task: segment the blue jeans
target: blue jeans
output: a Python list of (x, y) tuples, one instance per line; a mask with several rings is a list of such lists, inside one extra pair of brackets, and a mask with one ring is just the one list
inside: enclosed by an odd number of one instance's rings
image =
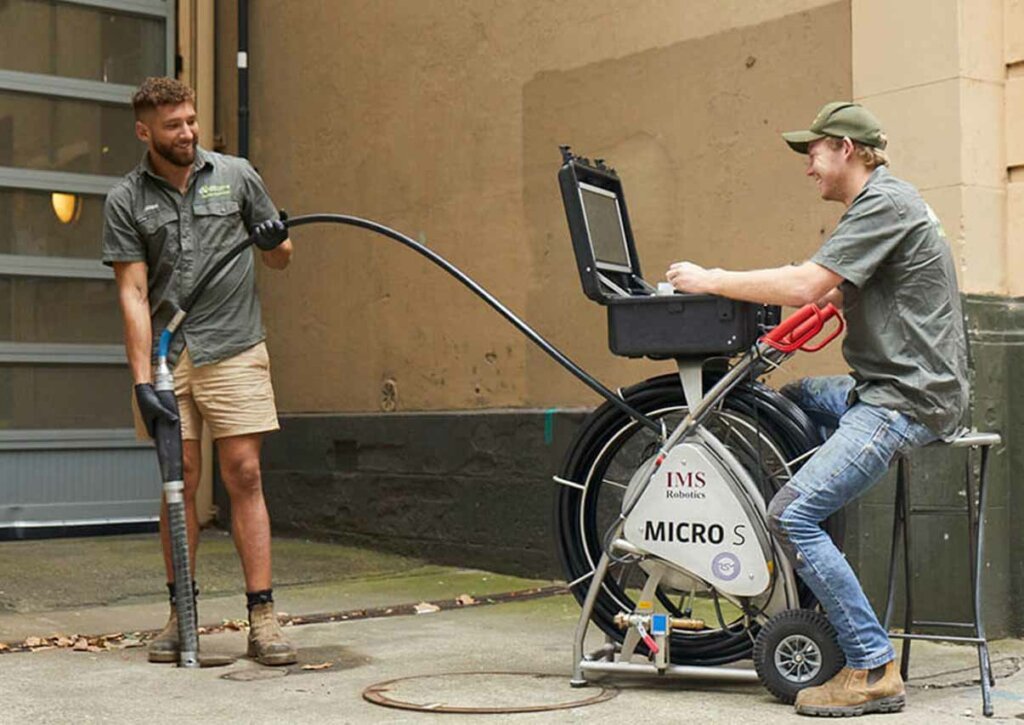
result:
[(805, 378), (784, 387), (782, 392), (800, 406), (818, 426), (834, 433), (775, 496), (768, 509), (769, 526), (796, 571), (818, 599), (836, 631), (849, 668), (872, 669), (895, 659), (895, 652), (850, 565), (821, 526), (821, 521), (868, 490), (885, 475), (894, 456), (938, 439), (930, 429), (901, 413), (890, 409), (859, 402), (851, 406), (846, 402), (855, 382), (848, 376)]

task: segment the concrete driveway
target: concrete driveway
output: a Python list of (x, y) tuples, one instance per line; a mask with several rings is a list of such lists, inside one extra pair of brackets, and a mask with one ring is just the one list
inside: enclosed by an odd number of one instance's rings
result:
[[(1, 585), (0, 639), (13, 649), (0, 653), (1, 722), (50, 723), (226, 722), (279, 723), (585, 722), (596, 723), (699, 721), (721, 723), (793, 722), (797, 717), (758, 685), (613, 678), (583, 689), (570, 689), (571, 641), (579, 609), (573, 599), (558, 592), (558, 584), (427, 565), (422, 562), (327, 545), (295, 541), (277, 543), (280, 578), (297, 582), (277, 586), (278, 604), (293, 623), (286, 630), (300, 648), (300, 663), (287, 668), (265, 668), (243, 658), (228, 667), (190, 670), (145, 662), (144, 631), (162, 626), (167, 606), (155, 588), (148, 597), (137, 593), (140, 584), (126, 581), (106, 601), (67, 606), (90, 590), (89, 577), (64, 579), (59, 600), (19, 584), (20, 595), (10, 596), (7, 583)], [(974, 651), (970, 648), (916, 643), (906, 711), (883, 717), (887, 723), (937, 723), (982, 719)], [(244, 616), (242, 595), (224, 591), (201, 599), (201, 621), (212, 630), (201, 638), (203, 652), (242, 655), (246, 636), (231, 620)], [(1024, 643), (1008, 640), (994, 643), (996, 720), (1024, 719)], [(70, 557), (76, 544), (67, 541), (0, 543), (0, 568), (12, 552), (26, 565), (33, 555), (58, 556), (63, 546)], [(593, 705), (525, 714), (442, 714), (437, 707), (501, 707), (546, 706), (604, 697)], [(89, 540), (102, 566), (112, 567), (145, 536)], [(415, 678), (380, 688), (380, 697), (420, 704), (425, 711), (390, 709), (369, 702), (361, 696), (368, 687), (400, 678)], [(230, 547), (220, 547), (216, 534), (208, 534), (199, 558), (202, 577), (204, 557), (214, 584), (219, 559), (231, 560)], [(57, 633), (71, 641), (73, 635), (120, 634), (79, 649), (51, 646)], [(30, 636), (38, 647), (28, 651), (22, 646)], [(134, 571), (129, 561), (121, 571)]]

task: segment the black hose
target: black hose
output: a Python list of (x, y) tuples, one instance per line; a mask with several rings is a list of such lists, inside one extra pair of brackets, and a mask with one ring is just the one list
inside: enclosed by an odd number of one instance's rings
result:
[(590, 375), (519, 318), (486, 290), (448, 261), (422, 244), (394, 230), (375, 222), (352, 216), (337, 214), (312, 214), (290, 218), (285, 223), (290, 227), (313, 223), (339, 223), (369, 230), (397, 241), (423, 256), (446, 271), (476, 294), (564, 368), (613, 405), (632, 418), (660, 435), (664, 432), (662, 427), (629, 405), (616, 394)]
[[(634, 420), (661, 436), (665, 433), (661, 426), (627, 403), (620, 397), (589, 374), (529, 326), (492, 295), (463, 272), (438, 254), (413, 239), (379, 223), (357, 217), (339, 214), (311, 214), (288, 218), (284, 223), (288, 228), (317, 223), (333, 223), (352, 226), (375, 232), (398, 242), (418, 253), (446, 271), (476, 294), (565, 369), (618, 409)], [(203, 275), (179, 308), (187, 314), (190, 309), (212, 279), (228, 264), (252, 243), (252, 239), (248, 238), (234, 246)]]

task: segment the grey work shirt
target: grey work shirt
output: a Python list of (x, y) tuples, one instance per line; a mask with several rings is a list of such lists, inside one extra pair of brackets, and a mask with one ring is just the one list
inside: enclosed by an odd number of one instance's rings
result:
[[(279, 217), (262, 181), (248, 160), (198, 149), (185, 194), (154, 172), (147, 153), (139, 165), (112, 189), (106, 198), (102, 257), (103, 263), (146, 262), (152, 326), (154, 361), (160, 333), (199, 279), (228, 249), (246, 238), (256, 224)], [(266, 338), (255, 283), (253, 252), (245, 251), (214, 278), (190, 310), (170, 349), (169, 362), (173, 365), (186, 345), (195, 366), (214, 363), (242, 352)]]
[(864, 402), (904, 412), (943, 436), (957, 427), (968, 401), (966, 346), (960, 300), (952, 255), (940, 222), (913, 186), (892, 176), (885, 167), (877, 167), (841, 219), (833, 233), (811, 260), (843, 277), (844, 314), (849, 327), (842, 349), (856, 382), (853, 395)]

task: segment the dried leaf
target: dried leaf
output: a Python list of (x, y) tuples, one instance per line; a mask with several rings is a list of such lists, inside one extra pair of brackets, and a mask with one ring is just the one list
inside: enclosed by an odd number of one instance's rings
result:
[(435, 612), (440, 611), (440, 607), (437, 606), (428, 602), (424, 601), (417, 604), (414, 609), (415, 609), (416, 614), (420, 614), (431, 613)]
[(75, 642), (71, 648), (75, 651), (86, 651), (89, 645), (88, 640), (83, 637), (79, 637)]
[(71, 647), (75, 642), (77, 640), (64, 636), (60, 636), (53, 639), (52, 642), (56, 647), (65, 648)]
[(44, 640), (38, 637), (29, 637), (24, 640), (23, 645), (24, 647), (31, 648), (42, 646), (44, 644)]
[(476, 604), (476, 600), (468, 594), (465, 593), (458, 596), (455, 601), (458, 605), (463, 606), (467, 606), (471, 605)]
[(6, 644), (2, 642), (0, 642), (0, 652), (6, 651), (10, 649), (10, 647)]
[(98, 653), (103, 651), (103, 648), (94, 645), (90, 645), (85, 649), (89, 652), (94, 653)]
[(329, 662), (325, 662), (317, 664), (307, 664), (302, 666), (301, 670), (323, 670), (331, 668), (333, 666), (333, 662), (327, 661)]

